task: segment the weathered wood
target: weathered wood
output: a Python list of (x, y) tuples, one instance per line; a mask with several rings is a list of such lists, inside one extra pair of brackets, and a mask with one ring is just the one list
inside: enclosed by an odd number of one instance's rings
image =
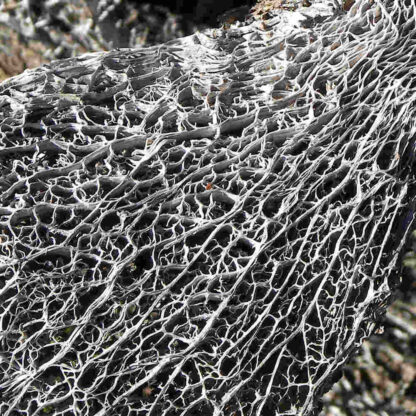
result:
[(414, 115), (412, 73), (414, 14), (404, 1), (372, 3), (362, 0), (347, 10), (318, 3), (292, 11), (279, 10), (267, 20), (253, 19), (149, 48), (95, 53), (58, 61), (0, 83), (1, 239), (0, 249), (2, 357), (0, 379), (3, 395), (0, 413), (11, 416), (14, 412), (95, 415), (131, 414), (144, 415), (316, 415), (320, 397), (340, 375), (340, 369), (373, 330), (395, 287), (403, 248), (414, 219)]

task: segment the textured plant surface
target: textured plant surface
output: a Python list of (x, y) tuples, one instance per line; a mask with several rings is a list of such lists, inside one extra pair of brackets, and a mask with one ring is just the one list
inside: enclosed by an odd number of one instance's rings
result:
[(271, 12), (270, 19), (232, 24), (225, 30), (212, 30), (152, 48), (96, 53), (57, 62), (0, 83), (1, 203), (0, 211), (1, 335), (1, 414), (112, 415), (311, 415), (319, 413), (318, 400), (339, 376), (341, 367), (374, 329), (397, 283), (397, 265), (413, 219), (414, 174), (413, 74), (415, 19), (410, 2), (357, 2), (347, 11), (334, 2)]
[[(415, 358), (416, 344), (416, 311), (415, 307), (416, 293), (415, 274), (408, 269), (404, 269), (404, 279), (401, 290), (396, 294), (397, 299), (389, 309), (382, 323), (372, 337), (364, 342), (359, 355), (355, 357), (344, 370), (344, 377), (323, 397), (324, 405), (323, 415), (330, 416), (413, 416), (416, 412), (416, 362)], [(408, 264), (408, 258), (404, 264)]]

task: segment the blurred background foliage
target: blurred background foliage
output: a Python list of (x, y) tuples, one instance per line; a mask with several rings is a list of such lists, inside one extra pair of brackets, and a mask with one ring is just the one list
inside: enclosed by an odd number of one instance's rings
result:
[(180, 0), (176, 1), (162, 0), (147, 2), (127, 0), (0, 0), (0, 79), (19, 74), (25, 69), (35, 67), (53, 60), (67, 58), (87, 52), (151, 45), (168, 41), (217, 24), (217, 20), (221, 14), (235, 7), (242, 7), (246, 14), (255, 0), (224, 0), (217, 2), (210, 0)]
[[(243, 19), (255, 4), (255, 0), (205, 0), (191, 1), (187, 0), (146, 2), (130, 0), (0, 0), (0, 81), (56, 59), (68, 58), (87, 52), (103, 51), (118, 48), (140, 47), (169, 41), (208, 27), (214, 27), (231, 19)], [(394, 297), (394, 301), (372, 337), (366, 341), (333, 389), (324, 396), (322, 416), (416, 416), (416, 234), (405, 258), (401, 275), (402, 283)], [(267, 4), (267, 0), (260, 0), (253, 12), (260, 13), (262, 4)], [(277, 5), (286, 0), (275, 0), (273, 4)]]

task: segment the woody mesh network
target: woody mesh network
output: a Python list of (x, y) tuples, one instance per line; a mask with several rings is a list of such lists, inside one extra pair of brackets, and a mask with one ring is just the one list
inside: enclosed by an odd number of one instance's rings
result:
[(259, 415), (317, 415), (319, 398), (340, 375), (340, 369), (374, 328), (398, 282), (397, 267), (413, 221), (415, 134), (415, 11), (411, 1), (359, 1), (347, 12), (335, 2), (319, 2), (292, 11), (278, 10), (267, 19), (255, 18), (153, 47), (88, 54), (27, 71), (0, 84), (0, 125), (1, 197), (0, 216), (1, 331), (0, 413), (4, 415)]

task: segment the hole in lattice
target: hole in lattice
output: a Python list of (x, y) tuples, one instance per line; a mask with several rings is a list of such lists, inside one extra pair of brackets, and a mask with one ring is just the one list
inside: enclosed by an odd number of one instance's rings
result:
[(102, 220), (101, 223), (101, 227), (104, 231), (108, 231), (114, 228), (120, 224), (120, 219), (119, 215), (115, 212), (107, 214)]

